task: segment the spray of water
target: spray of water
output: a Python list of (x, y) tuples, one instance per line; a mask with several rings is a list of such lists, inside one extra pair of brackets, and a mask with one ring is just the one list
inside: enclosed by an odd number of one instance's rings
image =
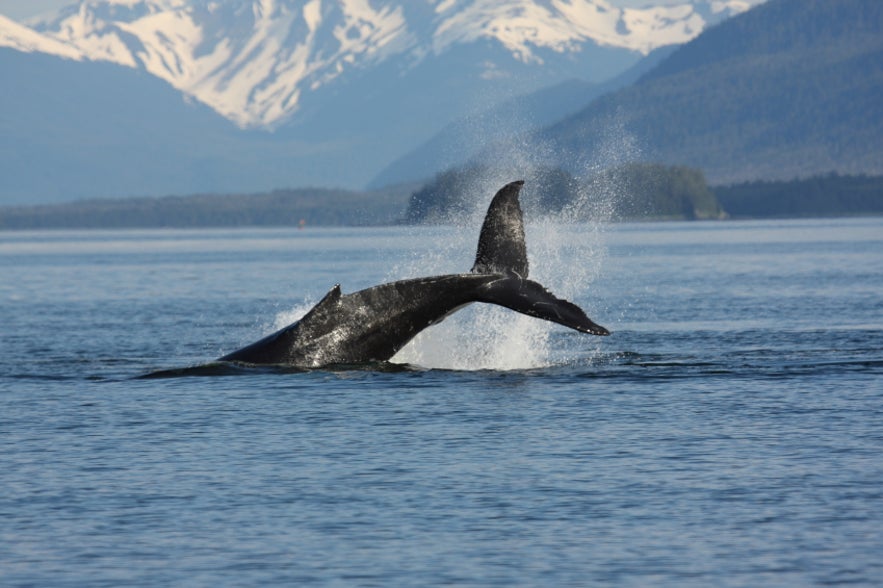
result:
[[(525, 190), (528, 198), (522, 198), (523, 207), (530, 212), (525, 219), (531, 278), (543, 284), (558, 296), (574, 301), (604, 325), (603, 309), (592, 306), (591, 285), (599, 278), (606, 255), (604, 228), (613, 218), (617, 202), (625, 197), (625, 188), (612, 178), (605, 183), (593, 182), (591, 192), (585, 180), (605, 169), (635, 160), (638, 154), (633, 137), (614, 119), (607, 125), (600, 150), (579, 162), (576, 177), (580, 186), (576, 199), (557, 212), (539, 211), (536, 200), (537, 189)], [(584, 361), (600, 353), (601, 339), (578, 334), (564, 338), (551, 336), (562, 327), (493, 305), (473, 304), (422, 332), (392, 358), (393, 362), (437, 369), (468, 370), (525, 370)], [(389, 280), (468, 271), (472, 264), (480, 227), (492, 195), (505, 184), (516, 179), (525, 179), (528, 185), (537, 184), (545, 166), (564, 157), (550, 146), (526, 137), (507, 142), (505, 150), (494, 157), (507, 165), (488, 166), (482, 175), (470, 179), (470, 185), (461, 189), (476, 196), (444, 221), (450, 225), (446, 231), (436, 233), (436, 246), (395, 266), (388, 275)], [(276, 315), (272, 330), (277, 330), (299, 319), (309, 311), (315, 301), (307, 301)], [(415, 226), (414, 232), (426, 230)]]
[[(592, 316), (597, 309), (591, 305), (591, 285), (600, 275), (607, 252), (604, 237), (604, 227), (613, 219), (617, 201), (625, 197), (624, 188), (612, 178), (605, 183), (593, 182), (592, 193), (586, 188), (587, 180), (605, 169), (637, 159), (638, 151), (634, 140), (619, 120), (610, 120), (599, 150), (579, 163), (576, 177), (581, 188), (576, 199), (559, 211), (526, 218), (526, 235), (532, 279), (540, 282), (557, 295), (578, 302)], [(393, 361), (433, 368), (461, 370), (523, 370), (582, 361), (600, 353), (600, 340), (579, 335), (564, 339), (552, 337), (553, 331), (562, 327), (490, 305), (474, 304), (420, 334), (394, 357)], [(491, 196), (503, 185), (516, 179), (525, 179), (528, 186), (549, 162), (560, 161), (562, 156), (550, 146), (526, 138), (511, 141), (497, 159), (507, 164), (488, 167), (486, 175), (474, 180), (468, 191), (477, 195), (452, 228), (454, 239), (471, 243), (473, 255), (479, 228)], [(404, 275), (424, 275), (426, 267), (447, 267), (455, 253), (462, 257), (462, 247), (441, 242), (432, 254), (413, 261), (413, 267), (397, 268)], [(470, 267), (472, 259), (465, 257), (460, 268)], [(536, 211), (535, 203), (523, 202), (524, 208)]]
[(317, 301), (313, 300), (308, 300), (288, 310), (282, 311), (276, 314), (272, 326), (265, 329), (268, 332), (275, 332), (301, 319), (315, 305)]

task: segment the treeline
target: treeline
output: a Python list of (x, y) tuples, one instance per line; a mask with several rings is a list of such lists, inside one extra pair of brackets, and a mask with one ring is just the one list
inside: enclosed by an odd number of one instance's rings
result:
[(280, 190), (267, 193), (242, 195), (202, 195), (77, 201), (51, 205), (0, 208), (0, 229), (97, 228), (159, 228), (265, 226), (352, 226), (430, 223), (457, 223), (475, 213), (483, 213), (493, 193), (504, 184), (515, 179), (527, 180), (520, 199), (527, 215), (533, 218), (548, 216), (566, 222), (644, 220), (680, 220), (846, 216), (883, 214), (883, 177), (832, 174), (789, 181), (757, 181), (710, 188), (701, 171), (687, 167), (652, 164), (628, 164), (580, 179), (558, 168), (539, 169), (521, 178), (486, 167), (470, 167), (443, 172), (418, 189), (406, 186), (371, 192), (318, 189)]
[(156, 228), (320, 225), (331, 226), (388, 225), (398, 221), (412, 187), (399, 187), (382, 191), (365, 192), (325, 189), (276, 190), (268, 193), (223, 195), (217, 194), (203, 194), (188, 196), (149, 197), (88, 200), (49, 205), (0, 208), (0, 229), (89, 228)]
[(808, 217), (873, 215), (883, 214), (883, 177), (862, 175), (856, 176), (846, 176), (833, 173), (826, 175), (789, 181), (759, 181), (714, 187), (714, 193), (731, 218)]
[[(473, 209), (480, 202), (486, 205), (494, 189), (511, 180), (518, 179), (527, 180), (521, 196), (522, 206), (529, 216), (551, 215), (565, 221), (650, 219), (665, 220), (721, 219), (725, 213), (699, 170), (680, 166), (667, 166), (656, 164), (634, 163), (603, 171), (583, 181), (558, 168), (540, 168), (523, 178), (505, 177), (503, 173), (485, 166), (473, 166), (444, 172), (410, 197), (404, 220), (410, 223), (445, 223)], [(493, 185), (488, 178), (501, 178)]]

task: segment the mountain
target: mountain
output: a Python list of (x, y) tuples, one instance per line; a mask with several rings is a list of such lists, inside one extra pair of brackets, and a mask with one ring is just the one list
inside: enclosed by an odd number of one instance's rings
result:
[[(0, 171), (3, 200), (7, 203), (24, 203), (36, 196), (45, 201), (92, 196), (92, 190), (123, 195), (138, 194), (146, 184), (158, 191), (196, 188), (189, 153), (194, 149), (204, 150), (202, 141), (222, 138), (224, 128), (234, 126), (203, 105), (185, 103), (180, 94), (164, 82), (141, 72), (113, 64), (63, 60), (41, 53), (26, 53), (0, 48), (0, 70), (9, 84), (0, 95)], [(95, 92), (96, 85), (105, 88), (103, 92)]]
[(594, 83), (578, 79), (571, 79), (501, 103), (453, 122), (420, 146), (394, 161), (384, 169), (369, 183), (369, 187), (378, 187), (427, 179), (448, 168), (455, 167), (494, 143), (510, 137), (515, 137), (554, 123), (584, 107), (597, 97), (624, 87), (634, 82), (675, 50), (676, 46), (667, 46), (655, 50), (626, 71), (603, 83)]
[[(253, 0), (249, 2), (226, 2), (199, 0), (84, 0), (48, 17), (31, 21), (32, 28), (46, 38), (72, 48), (92, 61), (108, 61), (145, 70), (202, 102), (244, 127), (275, 126), (299, 111), (306, 96), (384, 63), (395, 63), (398, 73), (405, 73), (428, 60), (464, 46), (471, 46), (478, 73), (487, 80), (506, 77), (509, 62), (528, 64), (541, 77), (582, 60), (583, 76), (596, 79), (610, 76), (617, 68), (597, 61), (585, 63), (584, 57), (596, 47), (621, 50), (620, 55), (646, 53), (660, 46), (683, 43), (699, 33), (705, 25), (745, 9), (759, 0), (685, 0), (677, 5), (635, 9), (615, 9), (605, 0), (410, 0)], [(490, 46), (503, 50), (482, 56), (480, 49)]]
[(0, 49), (0, 66), (6, 85), (0, 95), (0, 198), (6, 205), (100, 197), (175, 194), (205, 192), (240, 192), (263, 191), (291, 184), (290, 160), (321, 157), (322, 144), (310, 145), (290, 138), (242, 130), (201, 103), (185, 99), (176, 89), (147, 73), (110, 63), (64, 60), (49, 55)]
[[(718, 184), (758, 179), (788, 179), (828, 172), (880, 174), (883, 170), (883, 40), (883, 4), (877, 0), (774, 0), (710, 29), (677, 50), (635, 84), (595, 100), (592, 104), (531, 138), (575, 171), (590, 154), (602, 151), (611, 134), (620, 134), (620, 142), (638, 145), (636, 158), (664, 163), (687, 165), (702, 168), (710, 182)], [(502, 156), (499, 151), (488, 156), (496, 160)]]
[(84, 57), (81, 51), (76, 48), (36, 32), (0, 14), (0, 47), (4, 47), (27, 53), (36, 52), (54, 55), (65, 58), (79, 60)]
[[(28, 153), (0, 165), (0, 173), (11, 180), (0, 185), (0, 200), (10, 201), (214, 191), (228, 182), (230, 191), (264, 190), (282, 186), (361, 186), (399, 156), (417, 147), (454, 120), (514, 96), (572, 79), (599, 81), (619, 73), (653, 49), (687, 41), (707, 26), (763, 0), (691, 0), (640, 9), (618, 9), (601, 0), (256, 0), (239, 2), (208, 0), (84, 0), (50, 16), (21, 24), (0, 18), (0, 62), (4, 75), (4, 91), (0, 103), (0, 151), (16, 153), (26, 144)], [(129, 86), (150, 85), (146, 92), (129, 90)], [(163, 107), (151, 103), (159, 93)], [(98, 128), (101, 141), (89, 137)]]

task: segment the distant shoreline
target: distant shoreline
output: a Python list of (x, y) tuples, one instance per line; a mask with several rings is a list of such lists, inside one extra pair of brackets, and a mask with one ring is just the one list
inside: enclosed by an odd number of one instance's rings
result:
[[(0, 207), (0, 230), (85, 229), (160, 229), (262, 227), (301, 227), (390, 226), (402, 224), (414, 186), (401, 186), (385, 190), (366, 192), (325, 189), (277, 190), (269, 193), (221, 195), (217, 194), (84, 200), (54, 204)], [(832, 174), (788, 181), (759, 181), (709, 188), (717, 198), (724, 214), (719, 218), (733, 220), (859, 217), (883, 215), (883, 176), (852, 176)], [(661, 221), (686, 219), (649, 216), (622, 217), (622, 221)]]

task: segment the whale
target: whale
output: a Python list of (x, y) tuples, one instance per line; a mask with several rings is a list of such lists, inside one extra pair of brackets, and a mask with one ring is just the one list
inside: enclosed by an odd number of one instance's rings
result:
[(251, 365), (270, 364), (300, 368), (320, 368), (325, 366), (362, 364), (388, 361), (421, 331), (442, 321), (456, 311), (473, 303), (495, 304), (529, 316), (553, 322), (586, 334), (605, 336), (611, 333), (590, 319), (582, 309), (572, 302), (558, 298), (538, 282), (530, 280), (523, 217), (519, 197), (524, 181), (515, 181), (505, 185), (493, 197), (481, 226), (475, 259), (470, 272), (394, 281), (344, 295), (338, 283), (310, 310), (299, 320), (253, 343), (219, 358), (220, 362)]

